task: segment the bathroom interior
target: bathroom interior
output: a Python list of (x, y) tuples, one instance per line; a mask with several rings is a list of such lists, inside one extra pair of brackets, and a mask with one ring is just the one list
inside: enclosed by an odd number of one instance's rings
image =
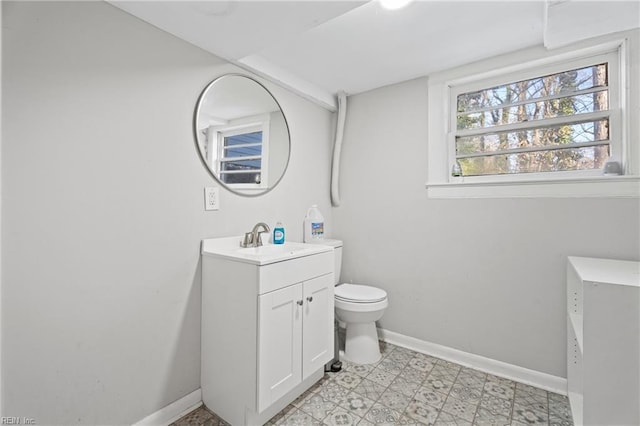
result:
[[(383, 351), (410, 351), (565, 396), (570, 383), (567, 279), (569, 257), (611, 259), (632, 263), (635, 280), (624, 287), (631, 320), (616, 328), (625, 344), (602, 344), (585, 338), (584, 376), (594, 369), (603, 377), (623, 359), (632, 361), (621, 387), (638, 395), (640, 372), (638, 269), (640, 238), (640, 1), (558, 0), (512, 2), (415, 0), (400, 10), (386, 10), (377, 0), (311, 2), (175, 1), (2, 1), (2, 94), (0, 300), (0, 424), (79, 425), (169, 425), (203, 404), (204, 280), (203, 240), (243, 236), (259, 223), (285, 225), (286, 244), (304, 241), (305, 215), (313, 204), (322, 212), (325, 237), (343, 242), (339, 283), (365, 284), (384, 291), (389, 303), (376, 325)], [(515, 72), (525, 64), (541, 65), (600, 53), (603, 49), (616, 52), (617, 109), (611, 117), (612, 158), (623, 174), (576, 176), (561, 173), (558, 179), (475, 180), (451, 175), (445, 87), (452, 81), (464, 83)], [(248, 76), (279, 104), (289, 135), (288, 153), (264, 188), (254, 193), (221, 182), (206, 164), (193, 127), (201, 95), (211, 82), (230, 75)], [(228, 339), (246, 323), (240, 308), (214, 323)], [(209, 341), (212, 365), (234, 351), (234, 346)], [(607, 347), (605, 363), (586, 365), (593, 347)], [(602, 296), (605, 304), (614, 320), (624, 310)], [(585, 336), (588, 331), (587, 278), (583, 279), (585, 304)], [(205, 192), (213, 190), (215, 210), (206, 210)], [(584, 425), (590, 416), (585, 379)], [(638, 406), (624, 405), (640, 421)], [(337, 132), (343, 142), (335, 153)]]

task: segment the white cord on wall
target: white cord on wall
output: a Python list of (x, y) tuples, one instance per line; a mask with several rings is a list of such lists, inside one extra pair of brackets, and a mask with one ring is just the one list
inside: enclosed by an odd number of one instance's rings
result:
[(336, 126), (336, 133), (333, 150), (333, 156), (331, 180), (331, 199), (333, 207), (337, 207), (340, 205), (339, 182), (340, 165), (341, 151), (343, 139), (345, 121), (347, 104), (346, 94), (343, 90), (337, 93), (338, 99), (338, 114)]

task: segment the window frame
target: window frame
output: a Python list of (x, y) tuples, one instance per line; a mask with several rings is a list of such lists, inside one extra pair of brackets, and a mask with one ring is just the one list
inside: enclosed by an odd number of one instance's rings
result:
[[(609, 145), (610, 157), (623, 164), (626, 157), (623, 148), (623, 126), (620, 111), (622, 109), (620, 87), (624, 87), (623, 76), (620, 70), (621, 47), (617, 46), (603, 52), (568, 60), (551, 61), (550, 63), (528, 67), (518, 71), (505, 73), (498, 70), (496, 75), (463, 83), (449, 82), (449, 123), (447, 139), (448, 149), (448, 165), (450, 171), (457, 159), (456, 148), (456, 137), (459, 133), (457, 127), (457, 96), (461, 94), (488, 89), (494, 87), (519, 81), (532, 79), (565, 71), (582, 68), (603, 63), (608, 63), (608, 97), (609, 107), (606, 115), (609, 120)], [(474, 176), (464, 176), (464, 181), (473, 182), (494, 182), (506, 180), (518, 181), (523, 180), (556, 180), (566, 178), (589, 177), (602, 175), (602, 169), (591, 170), (577, 170), (523, 173), (519, 174), (494, 174)], [(455, 182), (456, 178), (449, 174), (449, 182)]]
[[(270, 114), (254, 116), (229, 121), (227, 124), (209, 127), (209, 131), (211, 136), (207, 138), (208, 147), (207, 151), (211, 156), (208, 160), (213, 166), (215, 172), (225, 184), (231, 188), (238, 189), (264, 189), (268, 188), (269, 169), (269, 146)], [(260, 171), (260, 183), (255, 184), (251, 183), (233, 183), (225, 182), (223, 175), (230, 174), (222, 171), (222, 164), (225, 158), (224, 151), (225, 150), (224, 143), (225, 137), (248, 133), (257, 132), (262, 131), (262, 152), (260, 156), (261, 164)], [(215, 147), (210, 146), (215, 143)]]
[[(427, 181), (425, 185), (429, 198), (522, 198), (611, 197), (640, 198), (640, 142), (640, 126), (631, 114), (640, 109), (640, 78), (636, 75), (640, 62), (640, 29), (599, 37), (550, 51), (540, 46), (521, 50), (430, 75), (427, 82), (428, 115), (427, 164)], [(509, 174), (452, 178), (451, 173), (455, 151), (455, 140), (450, 132), (452, 120), (450, 113), (453, 109), (450, 91), (452, 87), (490, 81), (501, 83), (518, 80), (516, 76), (525, 75), (531, 70), (551, 69), (558, 63), (560, 69), (572, 69), (567, 65), (576, 62), (617, 51), (619, 109), (610, 114), (616, 128), (610, 139), (616, 138), (615, 154), (623, 166), (624, 176), (603, 176), (600, 171), (591, 172), (563, 171), (540, 173)]]

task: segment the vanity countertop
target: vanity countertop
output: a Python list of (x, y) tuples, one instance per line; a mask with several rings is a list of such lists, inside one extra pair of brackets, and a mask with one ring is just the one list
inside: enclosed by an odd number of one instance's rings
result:
[(239, 247), (243, 237), (237, 236), (232, 237), (214, 238), (202, 240), (201, 249), (202, 255), (223, 258), (235, 261), (253, 264), (260, 266), (312, 255), (325, 252), (329, 252), (334, 249), (330, 246), (319, 244), (310, 244), (295, 242), (286, 242), (283, 244), (268, 244), (258, 247), (249, 247), (247, 248)]

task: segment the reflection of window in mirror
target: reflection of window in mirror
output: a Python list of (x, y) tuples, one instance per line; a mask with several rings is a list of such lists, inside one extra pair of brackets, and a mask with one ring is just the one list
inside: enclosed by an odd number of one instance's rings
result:
[(270, 118), (268, 114), (259, 116), (247, 117), (230, 121), (224, 125), (210, 126), (207, 130), (206, 144), (204, 148), (204, 152), (208, 163), (213, 166), (214, 170), (222, 182), (232, 187), (240, 189), (259, 189), (268, 187), (268, 163)]

